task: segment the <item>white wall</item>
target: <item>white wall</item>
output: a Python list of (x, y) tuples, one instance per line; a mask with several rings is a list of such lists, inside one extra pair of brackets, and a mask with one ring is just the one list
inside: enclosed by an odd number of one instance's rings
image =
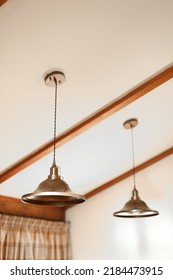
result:
[(170, 156), (153, 165), (137, 174), (137, 185), (141, 199), (145, 200), (150, 208), (160, 211), (160, 215), (154, 217), (135, 219), (130, 219), (113, 217), (112, 213), (123, 207), (124, 203), (130, 198), (132, 186), (132, 178), (123, 181), (89, 199), (81, 205), (75, 206), (67, 211), (66, 215), (66, 219), (71, 221), (71, 235), (72, 241), (73, 259), (173, 259), (173, 156)]

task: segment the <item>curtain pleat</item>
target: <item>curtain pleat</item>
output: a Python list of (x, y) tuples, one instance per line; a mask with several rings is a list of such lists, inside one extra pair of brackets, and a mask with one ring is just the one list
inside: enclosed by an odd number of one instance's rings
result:
[(1, 259), (6, 260), (66, 260), (71, 259), (71, 255), (70, 230), (70, 226), (69, 222), (64, 222), (50, 221), (39, 219), (0, 214), (0, 255)]

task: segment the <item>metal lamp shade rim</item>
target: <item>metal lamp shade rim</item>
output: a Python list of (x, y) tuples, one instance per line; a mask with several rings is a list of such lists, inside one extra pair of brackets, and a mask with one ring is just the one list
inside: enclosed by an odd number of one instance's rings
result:
[(150, 217), (154, 216), (159, 215), (159, 212), (155, 210), (148, 209), (147, 211), (142, 211), (137, 214), (135, 214), (132, 212), (125, 211), (121, 210), (117, 212), (115, 212), (114, 211), (113, 216), (124, 218), (137, 218)]
[(73, 204), (77, 204), (81, 203), (85, 201), (85, 197), (81, 195), (71, 192), (62, 192), (48, 191), (46, 192), (35, 192), (26, 194), (22, 196), (22, 201), (28, 203), (44, 205), (50, 205), (65, 206)]

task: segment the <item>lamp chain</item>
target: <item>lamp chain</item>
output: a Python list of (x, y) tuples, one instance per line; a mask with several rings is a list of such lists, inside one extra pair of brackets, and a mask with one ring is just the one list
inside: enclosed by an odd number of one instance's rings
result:
[(56, 163), (56, 158), (55, 160), (56, 152), (56, 133), (57, 119), (56, 121), (57, 117), (57, 90), (58, 92), (57, 87), (57, 82), (56, 78), (54, 78), (55, 86), (55, 101), (54, 105), (55, 103), (54, 112), (54, 145), (53, 160), (53, 164), (55, 167)]
[(136, 189), (136, 178), (135, 174), (136, 176), (135, 163), (134, 148), (134, 141), (133, 128), (132, 124), (130, 124), (131, 128), (131, 134), (132, 142), (131, 140), (132, 144), (132, 153), (133, 167), (133, 174), (134, 186), (135, 191)]

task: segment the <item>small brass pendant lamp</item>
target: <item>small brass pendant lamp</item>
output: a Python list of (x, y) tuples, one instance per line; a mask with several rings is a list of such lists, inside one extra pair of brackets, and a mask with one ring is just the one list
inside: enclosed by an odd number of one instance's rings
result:
[(54, 71), (44, 76), (44, 80), (47, 86), (54, 87), (55, 89), (55, 97), (54, 120), (54, 144), (53, 163), (50, 169), (50, 173), (47, 179), (41, 182), (33, 193), (26, 194), (22, 196), (22, 201), (28, 203), (35, 204), (64, 206), (81, 203), (85, 201), (85, 197), (81, 195), (72, 192), (70, 188), (67, 183), (63, 180), (59, 174), (58, 169), (58, 165), (57, 167), (55, 158), (56, 144), (56, 125), (57, 103), (57, 93), (58, 85), (62, 84), (65, 80), (64, 73), (58, 71)]
[(132, 191), (132, 195), (131, 198), (124, 206), (121, 210), (113, 213), (113, 216), (120, 217), (129, 218), (133, 218), (148, 217), (158, 215), (159, 213), (158, 211), (150, 209), (144, 201), (140, 199), (138, 191), (136, 187), (135, 169), (134, 150), (133, 130), (133, 128), (137, 126), (138, 122), (138, 120), (134, 118), (135, 119), (130, 119), (125, 122), (124, 123), (123, 125), (125, 129), (129, 129), (131, 130), (132, 142), (132, 147), (133, 167), (133, 175), (134, 187)]

